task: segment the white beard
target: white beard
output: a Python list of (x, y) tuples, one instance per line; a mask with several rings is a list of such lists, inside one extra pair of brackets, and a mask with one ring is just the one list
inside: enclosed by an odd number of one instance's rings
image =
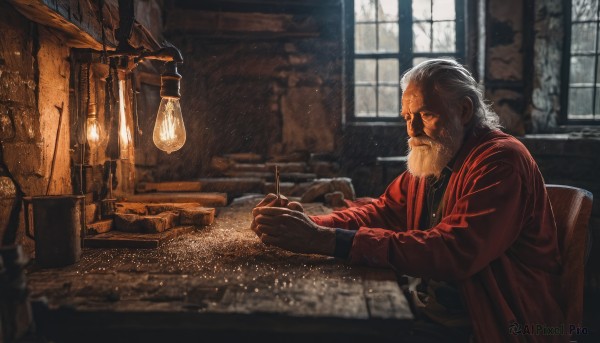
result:
[(458, 151), (462, 142), (463, 129), (459, 123), (454, 123), (455, 127), (449, 129), (441, 129), (440, 136), (437, 140), (426, 136), (421, 136), (413, 137), (408, 140), (409, 152), (408, 151), (407, 167), (409, 172), (416, 177), (423, 177), (432, 176), (439, 177), (443, 169), (450, 161)]

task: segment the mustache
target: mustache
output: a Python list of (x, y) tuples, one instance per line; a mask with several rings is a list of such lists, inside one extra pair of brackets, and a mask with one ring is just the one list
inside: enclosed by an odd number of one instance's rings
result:
[(426, 136), (419, 136), (415, 137), (412, 137), (408, 139), (408, 144), (410, 148), (421, 145), (425, 145), (431, 147), (437, 143), (438, 143), (438, 141)]

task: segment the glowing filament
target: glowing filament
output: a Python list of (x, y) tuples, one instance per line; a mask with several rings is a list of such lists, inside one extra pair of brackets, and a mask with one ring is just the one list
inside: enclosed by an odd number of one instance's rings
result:
[(161, 101), (153, 133), (153, 141), (158, 148), (168, 153), (178, 150), (183, 146), (186, 140), (186, 134), (180, 107), (179, 99), (175, 98), (163, 98)]

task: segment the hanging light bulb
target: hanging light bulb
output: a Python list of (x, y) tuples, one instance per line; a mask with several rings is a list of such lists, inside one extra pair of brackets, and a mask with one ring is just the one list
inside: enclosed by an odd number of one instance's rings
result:
[(168, 62), (165, 66), (165, 71), (161, 76), (161, 99), (153, 132), (153, 140), (156, 146), (169, 154), (174, 151), (179, 150), (184, 144), (186, 140), (186, 132), (181, 111), (179, 87), (181, 76), (177, 72), (176, 62)]
[(96, 110), (96, 103), (90, 103), (88, 107), (87, 121), (86, 124), (86, 135), (88, 144), (91, 149), (95, 149), (98, 145), (100, 141), (102, 133), (101, 125), (98, 121)]
[(119, 80), (119, 136), (120, 156), (123, 160), (128, 158), (129, 147), (131, 140), (131, 135), (127, 124), (126, 109), (125, 101), (126, 97), (125, 95), (126, 87), (126, 80)]

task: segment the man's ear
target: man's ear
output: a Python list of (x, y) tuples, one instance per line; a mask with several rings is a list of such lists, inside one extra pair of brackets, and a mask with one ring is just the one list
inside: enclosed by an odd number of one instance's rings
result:
[(470, 97), (466, 96), (462, 100), (460, 109), (461, 111), (461, 123), (463, 126), (467, 126), (471, 121), (473, 117), (474, 113), (473, 112), (473, 103)]

